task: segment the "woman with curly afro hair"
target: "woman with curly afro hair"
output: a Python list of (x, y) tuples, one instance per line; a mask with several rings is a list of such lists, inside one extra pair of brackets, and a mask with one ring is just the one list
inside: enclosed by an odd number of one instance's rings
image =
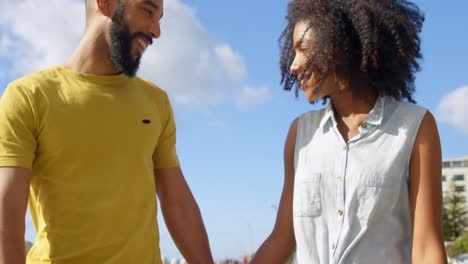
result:
[(413, 97), (415, 73), (419, 70), (420, 48), (420, 33), (424, 18), (416, 4), (403, 0), (294, 0), (288, 5), (287, 25), (280, 38), (281, 50), (280, 65), (284, 90), (302, 91), (310, 102), (321, 101), (328, 106), (321, 110), (304, 113), (292, 122), (285, 144), (285, 179), (276, 222), (271, 234), (258, 250), (253, 263), (285, 263), (291, 256), (300, 264), (333, 263), (341, 264), (354, 263), (374, 264), (383, 263), (446, 263), (446, 256), (442, 235), (441, 147), (435, 119), (426, 109), (415, 104)]

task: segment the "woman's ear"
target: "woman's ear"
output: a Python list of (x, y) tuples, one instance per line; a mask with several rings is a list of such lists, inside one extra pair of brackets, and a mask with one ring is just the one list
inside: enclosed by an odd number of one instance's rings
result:
[(337, 76), (336, 71), (334, 72), (334, 76), (337, 92), (341, 92), (346, 91), (349, 89), (349, 81), (342, 79), (338, 77)]

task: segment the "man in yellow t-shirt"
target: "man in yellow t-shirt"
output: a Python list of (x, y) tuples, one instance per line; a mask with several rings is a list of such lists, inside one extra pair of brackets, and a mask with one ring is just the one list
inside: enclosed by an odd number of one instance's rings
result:
[[(0, 264), (7, 264), (130, 264), (161, 264), (156, 202), (157, 193), (167, 226), (182, 255), (192, 264), (213, 262), (201, 214), (181, 171), (175, 147), (176, 133), (172, 110), (166, 93), (155, 85), (135, 76), (141, 56), (152, 41), (160, 36), (159, 21), (163, 13), (163, 0), (86, 0), (87, 19), (86, 32), (79, 47), (65, 65), (56, 66), (23, 77), (9, 84), (0, 101)], [(28, 203), (37, 233), (35, 242), (26, 259), (24, 255), (25, 212)]]

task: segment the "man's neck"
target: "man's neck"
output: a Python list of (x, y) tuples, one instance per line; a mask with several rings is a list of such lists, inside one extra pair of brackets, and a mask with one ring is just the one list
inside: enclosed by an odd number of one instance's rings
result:
[(79, 73), (98, 75), (115, 75), (119, 73), (114, 66), (110, 58), (109, 44), (106, 39), (104, 30), (94, 30), (88, 29), (81, 41), (79, 46), (65, 65), (69, 69)]

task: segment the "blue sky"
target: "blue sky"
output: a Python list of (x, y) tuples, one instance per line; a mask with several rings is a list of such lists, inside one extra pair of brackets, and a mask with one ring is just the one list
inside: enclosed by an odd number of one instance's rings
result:
[[(293, 94), (282, 91), (279, 82), (278, 55), (278, 38), (284, 24), (287, 1), (256, 0), (248, 1), (166, 0), (166, 10), (162, 26), (162, 36), (145, 55), (140, 73), (169, 92), (173, 104), (178, 130), (178, 150), (183, 170), (202, 211), (215, 258), (237, 257), (255, 250), (272, 229), (283, 180), (283, 144), (289, 125), (293, 119), (303, 112), (321, 107), (308, 104), (301, 95), (297, 100)], [(468, 38), (466, 34), (468, 1), (454, 0), (449, 2), (417, 0), (426, 17), (422, 35), (423, 56), (422, 70), (417, 76), (416, 101), (436, 115), (440, 132), (444, 159), (468, 156), (468, 110), (464, 103), (468, 98)], [(78, 43), (84, 26), (84, 11), (81, 0), (50, 0), (51, 4), (43, 5), (40, 0), (0, 1), (0, 92), (16, 77), (55, 64), (64, 63)], [(171, 240), (161, 218), (161, 247), (163, 254), (169, 257), (180, 256)], [(34, 231), (28, 218), (26, 237), (34, 240)]]

